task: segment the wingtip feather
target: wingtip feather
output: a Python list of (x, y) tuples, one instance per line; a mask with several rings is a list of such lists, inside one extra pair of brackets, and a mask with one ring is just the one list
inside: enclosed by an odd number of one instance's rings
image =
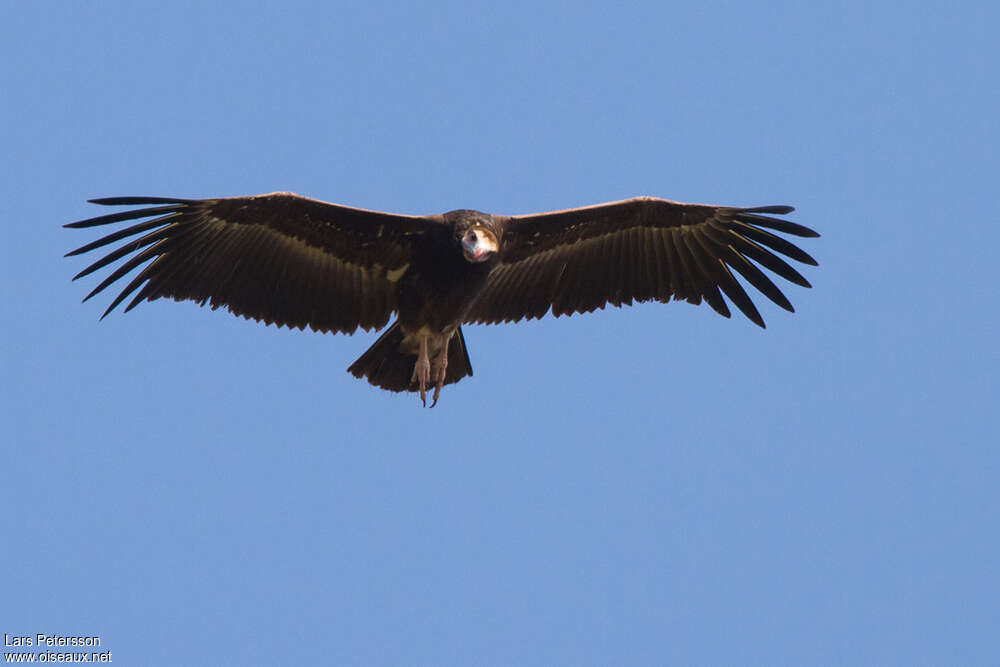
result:
[(766, 213), (783, 215), (795, 211), (795, 208), (789, 205), (770, 205), (764, 206), (741, 209), (745, 212), (754, 213)]
[(108, 206), (125, 205), (169, 204), (184, 204), (191, 203), (198, 200), (187, 199), (172, 197), (148, 196), (121, 196), (117, 197), (108, 197), (96, 198), (87, 200), (89, 203)]

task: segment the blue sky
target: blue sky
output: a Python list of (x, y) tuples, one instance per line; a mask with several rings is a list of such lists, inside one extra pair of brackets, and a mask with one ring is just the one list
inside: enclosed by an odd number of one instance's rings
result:
[[(997, 190), (999, 11), (993, 3), (433, 3), (143, 3), (7, 3), (0, 11), (0, 126), (4, 144), (3, 368), (2, 633), (97, 635), (119, 664), (988, 664), (995, 660), (1000, 594), (1000, 456), (997, 452)], [(343, 372), (376, 336), (332, 336), (267, 327), (189, 304), (158, 301), (97, 321), (109, 298), (79, 303), (98, 280), (69, 281), (88, 259), (61, 257), (97, 235), (60, 226), (102, 212), (84, 200), (113, 195), (223, 196), (285, 190), (360, 207), (420, 215), (465, 207), (513, 215), (644, 195), (730, 205), (793, 204), (796, 219), (824, 235), (801, 243), (821, 264), (803, 271), (814, 289), (786, 286), (795, 315), (756, 299), (769, 328), (685, 304), (655, 304), (516, 325), (465, 329), (475, 376), (445, 390), (435, 410), (422, 410), (416, 397), (381, 392)]]

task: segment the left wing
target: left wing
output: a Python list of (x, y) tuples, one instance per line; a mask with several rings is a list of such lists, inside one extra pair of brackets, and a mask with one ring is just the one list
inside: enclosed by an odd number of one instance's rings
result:
[(599, 205), (509, 218), (501, 239), (500, 262), (464, 320), (471, 323), (494, 323), (543, 317), (550, 309), (555, 316), (594, 311), (610, 303), (616, 306), (651, 300), (668, 302), (671, 298), (697, 304), (704, 300), (721, 315), (731, 317), (723, 293), (752, 321), (764, 328), (764, 322), (752, 301), (733, 274), (733, 270), (780, 307), (795, 311), (786, 297), (753, 261), (799, 286), (810, 287), (810, 283), (778, 255), (783, 255), (803, 263), (817, 265), (816, 261), (802, 250), (767, 229), (802, 237), (820, 236), (804, 226), (760, 214), (786, 214), (795, 209), (788, 206), (739, 208), (677, 203), (647, 196)]
[(126, 311), (143, 301), (164, 297), (226, 307), (236, 315), (285, 326), (347, 333), (384, 326), (397, 306), (395, 284), (410, 262), (418, 239), (435, 224), (430, 219), (351, 208), (282, 192), (254, 196), (196, 200), (152, 197), (125, 197), (91, 200), (101, 205), (148, 205), (152, 207), (111, 214), (66, 225), (78, 229), (152, 217), (110, 234), (67, 254), (82, 254), (124, 239), (129, 240), (76, 275), (75, 280), (123, 258), (128, 258), (83, 300), (89, 299), (136, 268), (147, 264), (110, 304), (104, 316), (137, 290)]

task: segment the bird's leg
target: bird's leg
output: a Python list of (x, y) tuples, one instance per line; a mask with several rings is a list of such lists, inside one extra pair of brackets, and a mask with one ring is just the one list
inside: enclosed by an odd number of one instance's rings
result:
[(426, 387), (430, 377), (430, 362), (428, 352), (428, 336), (420, 335), (419, 352), (411, 378), (411, 382), (418, 382), (419, 386), (419, 392), (422, 403), (426, 408)]
[(432, 408), (436, 405), (445, 379), (448, 360), (448, 348), (451, 337), (447, 337), (444, 342), (441, 349), (434, 359), (433, 369), (431, 374), (435, 383), (435, 389), (432, 398)]

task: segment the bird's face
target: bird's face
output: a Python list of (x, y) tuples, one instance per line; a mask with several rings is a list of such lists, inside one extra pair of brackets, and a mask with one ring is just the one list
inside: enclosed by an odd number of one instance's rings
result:
[(485, 261), (498, 251), (499, 245), (495, 234), (484, 226), (474, 225), (465, 230), (461, 238), (461, 244), (464, 255), (467, 261), (475, 263)]

